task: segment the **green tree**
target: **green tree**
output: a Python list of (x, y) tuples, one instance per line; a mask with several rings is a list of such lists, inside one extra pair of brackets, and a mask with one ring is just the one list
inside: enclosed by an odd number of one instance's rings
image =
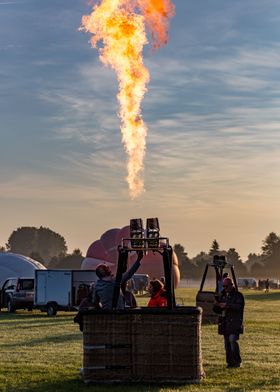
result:
[[(210, 255), (203, 251), (201, 251), (201, 252), (191, 259), (192, 263), (197, 266), (196, 275), (196, 279), (201, 279), (204, 273), (206, 265), (210, 262), (212, 261), (212, 257)], [(208, 276), (212, 278), (212, 269), (211, 267), (208, 271)]]
[(52, 258), (48, 267), (50, 268), (65, 269), (79, 269), (81, 268), (81, 264), (84, 258), (80, 249), (74, 249), (73, 253), (72, 254), (62, 255), (61, 256)]
[(255, 253), (251, 253), (247, 256), (247, 260), (245, 264), (248, 272), (251, 272), (252, 270), (253, 274), (256, 268), (257, 266), (259, 270), (261, 268), (264, 266), (263, 260), (263, 256), (259, 255)]
[(202, 251), (194, 257), (193, 256), (192, 261), (195, 265), (199, 266), (203, 265), (204, 267), (211, 259), (207, 253), (203, 251)]
[(274, 254), (279, 249), (280, 245), (280, 238), (276, 233), (272, 232), (264, 239), (262, 248), (263, 254), (262, 252), (263, 256), (269, 256)]
[(277, 277), (280, 273), (280, 237), (276, 233), (272, 232), (265, 238), (263, 242), (262, 251), (263, 251), (262, 255), (262, 259), (264, 266), (260, 268), (259, 266), (255, 266), (254, 271), (260, 276), (272, 276)]
[(44, 261), (40, 254), (37, 252), (31, 252), (29, 256), (31, 258), (37, 261), (39, 261), (39, 262), (44, 264)]
[(178, 258), (180, 273), (181, 274), (181, 278), (186, 278), (190, 279), (195, 277), (197, 268), (191, 261), (188, 256), (183, 246), (179, 244), (175, 244), (174, 246), (174, 250)]
[(175, 244), (173, 248), (175, 253), (176, 253), (178, 259), (180, 270), (181, 268), (181, 267), (184, 262), (186, 257), (185, 255), (185, 251), (184, 247), (180, 244)]
[(237, 273), (242, 275), (246, 274), (247, 271), (246, 266), (242, 261), (240, 256), (238, 252), (237, 252), (235, 248), (231, 248), (227, 251), (226, 255), (227, 261), (230, 263), (232, 263)]
[(221, 253), (219, 251), (220, 247), (216, 239), (214, 239), (212, 243), (211, 247), (209, 251), (209, 255), (213, 256), (213, 255)]
[(230, 248), (227, 252), (226, 257), (227, 255), (227, 261), (235, 265), (241, 262), (243, 262), (242, 261), (239, 254), (235, 249), (236, 248)]
[(35, 253), (40, 255), (43, 260), (48, 263), (53, 257), (66, 254), (67, 250), (66, 242), (64, 238), (59, 234), (47, 228), (41, 226), (40, 228), (32, 227), (21, 227), (14, 231), (10, 236), (6, 245), (7, 249), (13, 253), (17, 253), (28, 256)]
[(10, 236), (6, 245), (6, 247), (10, 252), (17, 253), (27, 256), (29, 256), (34, 250), (35, 252), (35, 243), (34, 243), (36, 227), (22, 227), (17, 229), (10, 235)]

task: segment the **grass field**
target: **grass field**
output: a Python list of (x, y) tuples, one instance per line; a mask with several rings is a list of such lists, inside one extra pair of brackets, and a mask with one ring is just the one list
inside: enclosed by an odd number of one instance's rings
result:
[[(246, 302), (245, 313), (245, 333), (240, 339), (240, 343), (243, 365), (242, 369), (226, 369), (223, 342), (223, 338), (217, 334), (217, 326), (206, 325), (202, 327), (202, 337), (203, 363), (206, 377), (200, 385), (170, 386), (126, 385), (85, 385), (80, 378), (79, 371), (82, 364), (82, 335), (73, 321), (74, 313), (61, 312), (55, 317), (50, 318), (38, 311), (31, 312), (19, 311), (15, 314), (9, 314), (3, 310), (0, 314), (0, 392), (11, 392), (28, 391), (32, 392), (93, 391), (143, 392), (180, 391), (192, 392), (197, 391), (225, 392), (264, 391), (280, 391), (280, 290), (267, 293), (257, 291), (243, 290)], [(196, 291), (192, 289), (178, 289), (176, 295), (180, 304), (194, 306), (195, 298)], [(144, 305), (148, 299), (140, 298), (138, 302)]]

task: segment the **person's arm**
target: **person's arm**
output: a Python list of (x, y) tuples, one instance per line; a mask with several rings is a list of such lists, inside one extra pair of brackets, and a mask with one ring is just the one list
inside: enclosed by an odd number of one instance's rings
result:
[(97, 292), (97, 290), (94, 291), (93, 301), (92, 299), (93, 305), (94, 307), (98, 309), (102, 308), (101, 307), (100, 302), (100, 298)]
[(222, 313), (222, 309), (220, 305), (220, 303), (216, 302), (215, 302), (213, 306), (213, 310), (215, 313), (220, 314)]
[(137, 254), (138, 256), (136, 260), (132, 266), (131, 265), (130, 269), (123, 274), (121, 282), (122, 283), (130, 279), (138, 269), (140, 266), (141, 265), (140, 262), (142, 260), (143, 256), (143, 251), (138, 251)]
[(213, 311), (218, 314), (222, 314), (223, 311), (226, 307), (226, 298), (224, 294), (222, 293), (220, 293), (218, 300), (216, 297), (213, 307)]
[(242, 294), (238, 292), (238, 295), (236, 295), (235, 301), (231, 303), (227, 303), (226, 305), (226, 309), (236, 310), (238, 311), (243, 309), (244, 307), (244, 298)]

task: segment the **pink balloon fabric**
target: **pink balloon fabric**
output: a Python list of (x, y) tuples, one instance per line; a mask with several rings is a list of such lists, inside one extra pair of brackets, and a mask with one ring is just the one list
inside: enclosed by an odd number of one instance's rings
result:
[[(102, 234), (99, 240), (95, 241), (90, 245), (86, 254), (86, 258), (82, 261), (81, 269), (95, 269), (98, 264), (103, 263), (109, 265), (114, 273), (116, 272), (118, 257), (118, 249), (122, 244), (122, 239), (130, 237), (130, 226), (126, 226), (120, 229), (114, 228), (109, 230)], [(141, 261), (141, 266), (137, 272), (137, 273), (148, 274), (152, 280), (154, 278), (159, 278), (164, 275), (162, 255), (157, 252), (148, 251)], [(180, 278), (179, 268), (174, 264), (177, 264), (177, 256), (173, 257), (173, 271), (175, 287), (178, 285)], [(129, 252), (128, 262), (129, 266), (133, 263), (136, 258), (136, 252)]]

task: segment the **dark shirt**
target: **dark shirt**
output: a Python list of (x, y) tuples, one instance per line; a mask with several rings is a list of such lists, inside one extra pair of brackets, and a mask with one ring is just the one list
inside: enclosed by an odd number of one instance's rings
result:
[(221, 314), (220, 321), (218, 322), (223, 322), (223, 329), (220, 333), (227, 335), (234, 334), (238, 334), (243, 333), (243, 316), (245, 303), (243, 294), (233, 288), (232, 292), (226, 293), (224, 290), (221, 294), (220, 302), (225, 303), (226, 305), (225, 309), (221, 309), (218, 305), (214, 305), (213, 309), (215, 313)]

